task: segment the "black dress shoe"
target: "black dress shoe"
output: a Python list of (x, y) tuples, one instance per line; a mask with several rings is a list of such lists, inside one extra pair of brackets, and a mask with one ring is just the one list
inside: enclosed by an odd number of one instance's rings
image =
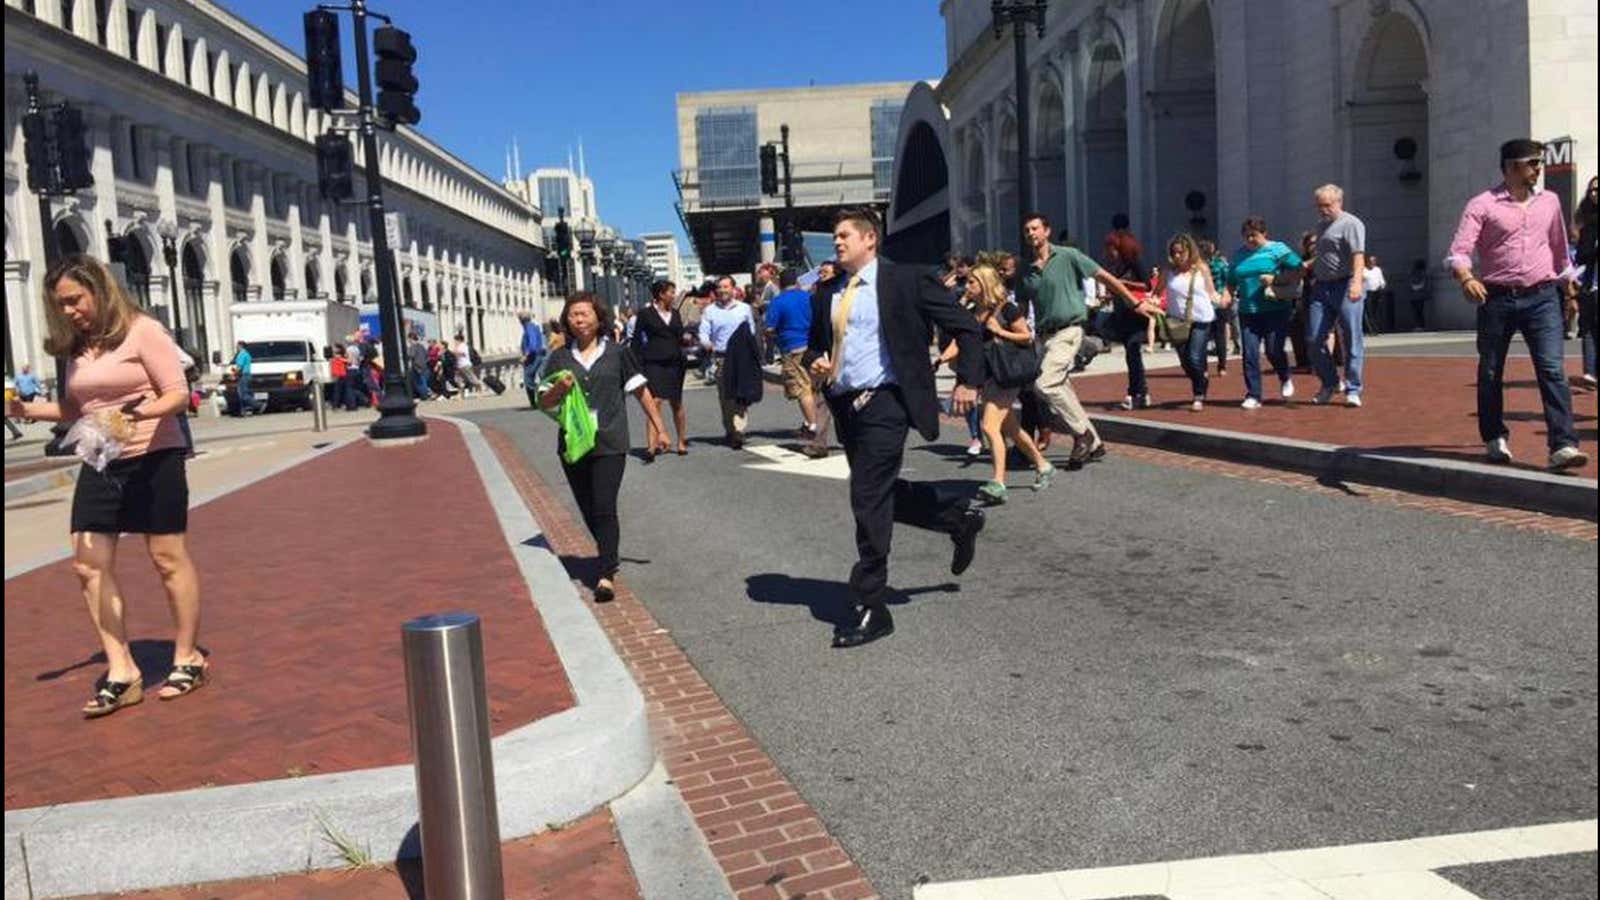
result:
[(849, 648), (862, 645), (892, 634), (894, 630), (893, 620), (887, 608), (883, 606), (863, 606), (857, 608), (854, 622), (843, 626), (836, 630), (832, 646), (836, 648)]
[(959, 576), (970, 566), (975, 554), (977, 535), (985, 525), (985, 515), (982, 509), (970, 508), (963, 512), (951, 535), (955, 546), (951, 564), (951, 573)]

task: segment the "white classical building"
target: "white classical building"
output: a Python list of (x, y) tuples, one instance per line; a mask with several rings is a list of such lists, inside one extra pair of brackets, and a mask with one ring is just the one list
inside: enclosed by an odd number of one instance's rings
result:
[(676, 236), (670, 232), (643, 233), (640, 237), (644, 244), (646, 258), (654, 279), (671, 281), (683, 288), (682, 259)]
[[(1401, 283), (1414, 260), (1425, 260), (1434, 276), (1430, 325), (1468, 325), (1471, 310), (1459, 302), (1440, 264), (1466, 198), (1498, 180), (1497, 146), (1509, 137), (1572, 138), (1579, 185), (1597, 170), (1597, 9), (1592, 0), (1093, 0), (1055, 0), (1048, 5), (1045, 35), (1028, 34), (1033, 204), (1095, 253), (1115, 214), (1126, 213), (1148, 249), (1179, 229), (1211, 234), (1231, 248), (1245, 215), (1265, 215), (1274, 236), (1292, 243), (1316, 220), (1310, 192), (1327, 181), (1346, 187), (1348, 208), (1367, 220), (1370, 250), (1383, 257), (1392, 283)], [(948, 65), (938, 86), (916, 85), (907, 98), (897, 142), (895, 188), (889, 213), (890, 244), (905, 256), (931, 260), (944, 250), (1015, 246), (1018, 214), (1014, 55), (1010, 29), (996, 36), (988, 1), (942, 0)]]
[[(318, 195), (313, 142), (329, 123), (328, 115), (305, 107), (306, 70), (302, 57), (209, 0), (5, 0), (5, 262), (8, 362), (44, 371), (41, 286), (46, 228), (64, 249), (108, 257), (110, 236), (122, 238), (128, 283), (143, 302), (171, 324), (175, 310), (186, 342), (204, 356), (231, 347), (229, 308), (236, 303), (323, 297), (356, 303), (377, 300), (367, 209), (327, 204)], [(485, 356), (516, 352), (520, 338), (517, 311), (544, 311), (542, 212), (417, 132), (405, 127), (379, 137), (386, 206), (404, 218), (406, 242), (395, 249), (403, 304), (436, 312), (446, 333), (465, 331)], [(22, 75), (36, 70), (48, 101), (67, 100), (85, 112), (91, 136), (93, 188), (49, 203), (47, 223), (26, 182), (21, 121), (26, 108)], [(177, 253), (176, 282), (164, 259), (164, 234)], [(357, 196), (364, 196), (363, 155), (357, 140)]]

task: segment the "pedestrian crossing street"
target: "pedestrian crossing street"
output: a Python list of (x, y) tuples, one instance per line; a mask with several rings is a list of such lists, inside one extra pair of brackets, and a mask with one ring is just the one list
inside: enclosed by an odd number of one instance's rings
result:
[(921, 885), (914, 890), (914, 900), (1108, 900), (1159, 897), (1169, 900), (1482, 900), (1436, 872), (1441, 869), (1596, 851), (1599, 832), (1595, 818), (1554, 824), (1445, 835), (1395, 841), (1153, 863)]

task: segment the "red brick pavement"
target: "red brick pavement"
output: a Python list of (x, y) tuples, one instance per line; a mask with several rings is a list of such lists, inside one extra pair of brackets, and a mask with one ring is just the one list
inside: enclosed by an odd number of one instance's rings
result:
[[(640, 895), (622, 844), (618, 841), (609, 812), (603, 809), (567, 827), (502, 845), (502, 862), (507, 899), (552, 898), (559, 900), (626, 900)], [(420, 862), (411, 859), (399, 865), (322, 871), (266, 878), (212, 883), (190, 887), (110, 895), (94, 895), (94, 898), (133, 900), (283, 900), (379, 900), (383, 898), (423, 897)]]
[[(878, 894), (818, 816), (701, 676), (677, 644), (624, 583), (619, 583), (615, 601), (592, 608), (644, 693), (653, 736), (664, 764), (740, 900), (805, 897), (809, 900), (862, 900)], [(593, 555), (593, 540), (549, 486), (523, 461), (509, 439), (491, 427), (483, 430), (555, 550), (563, 555)]]
[[(1237, 405), (1243, 398), (1242, 362), (1231, 358), (1228, 376), (1213, 378), (1207, 408), (1198, 414), (1187, 408), (1192, 397), (1188, 379), (1177, 368), (1150, 373), (1149, 382), (1155, 408), (1128, 413), (1115, 407), (1126, 391), (1126, 375), (1118, 373), (1074, 377), (1074, 386), (1091, 413), (1100, 411), (1199, 426), (1370, 449), (1383, 448), (1425, 456), (1482, 462), (1483, 448), (1477, 432), (1475, 389), (1476, 359), (1461, 357), (1367, 357), (1365, 368), (1364, 408), (1346, 409), (1341, 398), (1328, 407), (1313, 406), (1310, 401), (1320, 384), (1314, 374), (1296, 373), (1297, 396), (1287, 404), (1277, 399), (1277, 380), (1269, 372), (1264, 379), (1265, 407), (1245, 412)], [(1542, 407), (1529, 361), (1515, 358), (1507, 366), (1506, 410), (1513, 448), (1522, 467), (1542, 470), (1547, 451)], [(1596, 393), (1574, 391), (1574, 412), (1581, 443), (1592, 459), (1580, 474), (1593, 480), (1600, 471), (1600, 454), (1596, 454)]]
[(11, 809), (408, 763), (410, 751), (399, 628), (402, 622), (423, 613), (466, 609), (483, 617), (490, 714), (496, 735), (572, 706), (571, 689), (509, 550), (460, 434), (445, 422), (432, 422), (429, 439), (415, 446), (379, 449), (360, 441), (220, 498), (191, 512), (190, 545), (200, 571), (203, 603), (202, 645), (214, 663), (213, 683), (177, 702), (158, 702), (153, 694), (171, 663), (171, 628), (162, 591), (138, 539), (125, 540), (118, 571), (129, 608), (128, 627), (145, 676), (147, 700), (102, 720), (84, 721), (78, 711), (105, 668), (68, 561), (53, 564), (5, 582), (4, 692), (5, 809)]

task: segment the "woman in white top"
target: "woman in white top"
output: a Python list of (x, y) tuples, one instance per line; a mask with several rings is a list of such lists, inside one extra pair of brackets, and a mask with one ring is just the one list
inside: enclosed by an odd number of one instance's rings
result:
[(1175, 327), (1186, 321), (1193, 322), (1187, 339), (1174, 345), (1184, 372), (1190, 377), (1193, 393), (1192, 410), (1202, 411), (1209, 384), (1207, 373), (1207, 349), (1210, 338), (1210, 329), (1216, 318), (1216, 307), (1226, 302), (1219, 299), (1212, 278), (1208, 261), (1202, 257), (1193, 238), (1185, 233), (1170, 239), (1167, 246), (1169, 270), (1166, 282), (1166, 311), (1169, 327)]

